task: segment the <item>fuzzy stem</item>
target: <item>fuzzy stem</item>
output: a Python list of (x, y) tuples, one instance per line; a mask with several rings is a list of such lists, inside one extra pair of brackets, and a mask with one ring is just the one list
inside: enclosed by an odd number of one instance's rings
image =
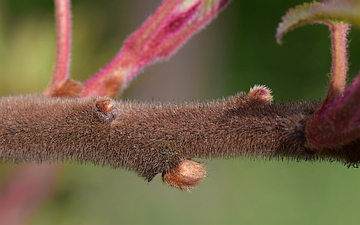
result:
[(324, 148), (336, 148), (340, 146), (345, 145), (357, 139), (359, 135), (354, 132), (354, 125), (352, 125), (358, 117), (359, 106), (358, 95), (358, 90), (359, 76), (345, 93), (346, 79), (348, 69), (347, 54), (347, 41), (346, 37), (350, 26), (348, 23), (327, 21), (319, 21), (329, 26), (331, 32), (332, 52), (332, 66), (330, 83), (327, 95), (320, 108), (308, 119), (306, 126), (306, 146), (314, 150), (318, 150)]
[(56, 29), (56, 52), (54, 68), (52, 77), (49, 85), (46, 91), (45, 90), (45, 95), (52, 96), (53, 94), (69, 78), (69, 72), (71, 56), (71, 19), (70, 0), (55, 0), (55, 7)]
[(348, 68), (347, 55), (347, 36), (350, 25), (347, 23), (339, 22), (323, 22), (329, 26), (331, 33), (331, 43), (332, 61), (331, 78), (329, 88), (325, 99), (319, 113), (327, 108), (333, 101), (333, 100), (344, 92), (346, 85), (346, 80)]
[(162, 60), (170, 57), (193, 35), (213, 19), (231, 0), (164, 0), (162, 4), (156, 11), (140, 28), (128, 37), (120, 51), (108, 64), (84, 84), (84, 89), (81, 95), (82, 97), (95, 96), (93, 95), (114, 97), (126, 87), (127, 87), (132, 80), (137, 75), (147, 66), (159, 60)]
[(0, 157), (1, 161), (24, 162), (34, 161), (41, 162), (46, 160), (88, 162), (115, 167), (123, 167), (135, 171), (141, 176), (150, 181), (157, 173), (167, 172), (184, 160), (196, 157), (204, 158), (223, 157), (250, 157), (273, 158), (288, 158), (300, 160), (329, 160), (357, 164), (360, 160), (354, 149), (346, 146), (338, 151), (325, 150), (315, 153), (303, 146), (305, 140), (304, 131), (304, 124), (306, 120), (319, 106), (319, 102), (307, 103), (265, 104), (251, 100), (245, 93), (223, 100), (200, 104), (198, 103), (174, 105), (168, 104), (150, 104), (123, 102), (114, 102), (107, 98), (61, 99), (57, 98), (49, 99), (41, 96), (9, 97), (0, 100), (0, 139)]
[(51, 84), (54, 85), (61, 83), (69, 77), (69, 72), (71, 56), (71, 19), (70, 0), (55, 0), (56, 22), (56, 41), (57, 39), (56, 48), (56, 55), (55, 62), (54, 71), (52, 79)]

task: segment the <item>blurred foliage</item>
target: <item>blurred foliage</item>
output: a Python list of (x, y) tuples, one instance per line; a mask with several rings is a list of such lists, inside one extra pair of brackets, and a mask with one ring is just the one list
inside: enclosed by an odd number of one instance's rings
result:
[[(359, 218), (357, 203), (360, 199), (357, 187), (359, 183), (359, 170), (336, 164), (325, 163), (271, 162), (259, 160), (238, 159), (234, 160), (206, 160), (209, 177), (192, 193), (185, 193), (163, 185), (159, 176), (148, 184), (133, 173), (119, 169), (101, 168), (90, 165), (66, 164), (56, 193), (32, 220), (33, 224), (258, 224), (356, 224)], [(235, 1), (211, 24), (186, 45), (178, 54), (186, 53), (186, 49), (203, 42), (211, 43), (210, 47), (202, 49), (198, 72), (183, 86), (169, 88), (187, 88), (196, 80), (201, 80), (193, 87), (197, 94), (192, 99), (221, 97), (248, 90), (253, 84), (265, 84), (272, 89), (276, 101), (319, 99), (325, 95), (331, 63), (329, 34), (327, 26), (315, 25), (297, 29), (284, 37), (282, 47), (276, 44), (274, 37), (277, 24), (288, 9), (303, 2), (298, 0), (276, 1)], [(0, 95), (23, 94), (43, 91), (51, 75), (55, 42), (53, 4), (51, 0), (22, 1), (18, 0), (1, 0), (0, 6)], [(74, 0), (73, 5), (73, 46), (72, 73), (74, 78), (83, 81), (109, 61), (118, 50), (122, 41), (158, 6), (159, 0), (146, 1), (148, 12), (137, 15), (135, 7), (144, 1), (116, 1)], [(155, 65), (144, 72), (125, 93), (124, 98), (134, 98), (133, 93), (142, 91), (142, 79), (149, 85), (155, 83), (155, 89), (164, 89), (168, 84), (147, 73), (155, 70), (160, 73), (160, 69), (180, 58), (176, 56), (168, 62)], [(360, 70), (360, 32), (354, 28), (350, 35), (350, 76), (354, 77)], [(0, 180), (11, 166), (5, 165), (0, 168)]]

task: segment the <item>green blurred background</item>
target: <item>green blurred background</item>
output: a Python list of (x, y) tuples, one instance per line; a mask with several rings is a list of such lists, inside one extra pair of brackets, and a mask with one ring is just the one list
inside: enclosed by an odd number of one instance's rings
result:
[[(31, 220), (31, 224), (358, 224), (360, 217), (358, 203), (360, 199), (360, 171), (337, 163), (281, 162), (243, 159), (217, 160), (200, 160), (207, 165), (208, 176), (201, 185), (190, 193), (179, 191), (162, 184), (160, 175), (148, 184), (132, 172), (119, 169), (102, 168), (89, 165), (65, 164), (55, 193)], [(328, 27), (317, 25), (300, 28), (286, 35), (282, 46), (277, 45), (274, 40), (275, 30), (282, 15), (291, 7), (303, 1), (286, 0), (265, 1), (261, 0), (243, 1), (233, 0), (229, 7), (211, 24), (193, 38), (170, 60), (147, 68), (122, 95), (121, 99), (176, 101), (219, 98), (248, 90), (253, 84), (265, 84), (272, 89), (276, 101), (292, 101), (322, 98), (326, 92), (331, 61)], [(55, 44), (53, 0), (0, 0), (0, 95), (10, 95), (43, 92), (52, 72)], [(74, 0), (73, 5), (73, 48), (71, 73), (75, 79), (84, 81), (108, 62), (119, 49), (123, 40), (143, 22), (159, 4), (160, 0), (105, 0)], [(354, 28), (350, 35), (350, 81), (360, 70), (360, 29)], [(0, 166), (0, 182), (15, 165), (5, 164)]]

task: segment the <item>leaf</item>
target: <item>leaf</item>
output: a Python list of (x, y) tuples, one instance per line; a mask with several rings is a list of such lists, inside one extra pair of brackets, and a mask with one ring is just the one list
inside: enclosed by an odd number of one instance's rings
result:
[(324, 23), (338, 21), (347, 21), (351, 23), (356, 26), (360, 27), (360, 0), (329, 0), (329, 1), (306, 3), (297, 6), (289, 10), (282, 18), (282, 22), (278, 26), (276, 33), (276, 39), (278, 43), (281, 43), (281, 39), (286, 33), (295, 28), (305, 25), (315, 23)]

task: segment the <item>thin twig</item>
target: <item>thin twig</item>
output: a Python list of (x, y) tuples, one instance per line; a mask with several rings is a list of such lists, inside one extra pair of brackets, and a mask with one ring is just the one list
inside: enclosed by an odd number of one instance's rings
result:
[(49, 85), (46, 91), (45, 90), (45, 95), (49, 96), (53, 96), (56, 91), (64, 84), (69, 77), (69, 72), (71, 57), (71, 21), (70, 0), (55, 0), (55, 7), (56, 29), (56, 52), (54, 68), (52, 77)]
[(339, 96), (344, 92), (346, 85), (346, 81), (348, 68), (347, 49), (347, 36), (350, 25), (348, 23), (338, 22), (332, 22), (328, 21), (323, 23), (327, 24), (329, 26), (331, 33), (331, 41), (332, 63), (330, 84), (328, 90), (325, 100), (323, 102), (323, 106), (319, 110), (319, 114), (324, 110), (333, 102), (335, 98)]

